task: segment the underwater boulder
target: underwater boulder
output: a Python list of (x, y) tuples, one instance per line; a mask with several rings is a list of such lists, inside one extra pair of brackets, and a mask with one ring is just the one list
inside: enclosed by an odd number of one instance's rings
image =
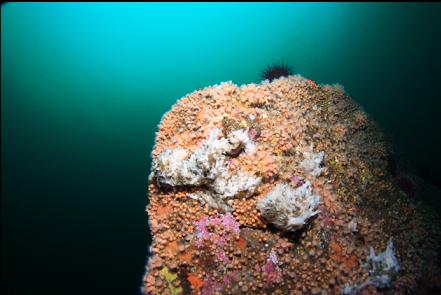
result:
[[(152, 169), (149, 179), (149, 204), (147, 208), (150, 228), (153, 238), (142, 286), (143, 294), (297, 294), (414, 293), (422, 287), (423, 282), (439, 283), (440, 227), (435, 214), (419, 203), (417, 198), (405, 194), (391, 171), (389, 157), (392, 148), (378, 126), (344, 90), (341, 85), (321, 85), (298, 75), (239, 86), (229, 82), (198, 90), (180, 99), (161, 121), (152, 155)], [(424, 287), (433, 291), (434, 286)]]

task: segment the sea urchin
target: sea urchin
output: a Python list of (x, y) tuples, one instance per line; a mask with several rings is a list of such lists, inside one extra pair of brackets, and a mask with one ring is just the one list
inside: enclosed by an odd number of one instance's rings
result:
[(261, 75), (260, 75), (262, 80), (269, 80), (270, 82), (281, 77), (286, 77), (292, 74), (292, 72), (291, 68), (287, 63), (283, 62), (273, 62), (273, 64), (272, 65), (268, 65), (265, 69), (261, 71)]

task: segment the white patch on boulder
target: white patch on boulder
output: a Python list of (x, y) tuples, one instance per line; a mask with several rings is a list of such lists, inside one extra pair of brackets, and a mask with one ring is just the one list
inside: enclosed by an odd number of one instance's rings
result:
[(245, 172), (239, 172), (236, 174), (226, 174), (219, 177), (215, 180), (211, 186), (214, 191), (218, 194), (227, 199), (236, 196), (247, 198), (254, 194), (258, 185), (261, 183), (261, 179), (249, 174)]
[(325, 154), (324, 151), (318, 152), (320, 153), (315, 153), (313, 150), (313, 146), (310, 146), (310, 151), (303, 152), (304, 160), (299, 164), (301, 168), (303, 168), (306, 173), (312, 176), (319, 176), (323, 173), (324, 169), (323, 164)]
[(365, 287), (369, 285), (373, 285), (378, 288), (384, 289), (385, 288), (392, 288), (394, 280), (396, 276), (400, 269), (399, 263), (396, 257), (392, 240), (390, 240), (385, 251), (379, 253), (377, 256), (373, 247), (370, 247), (370, 254), (367, 258), (367, 266), (369, 269), (369, 275), (368, 279), (364, 282), (360, 284), (352, 286), (346, 283), (342, 292), (344, 294), (356, 294)]
[(399, 264), (394, 252), (394, 248), (392, 240), (390, 240), (385, 251), (375, 255), (375, 250), (371, 245), (370, 250), (370, 254), (367, 259), (369, 264), (371, 267), (369, 280), (373, 284), (378, 288), (382, 288), (391, 287), (394, 275), (399, 272), (400, 268)]
[(278, 228), (289, 231), (294, 231), (303, 227), (309, 219), (319, 213), (316, 209), (320, 201), (320, 195), (313, 195), (311, 183), (307, 180), (304, 184), (299, 187), (294, 189), (289, 184), (277, 184), (275, 189), (257, 203), (256, 207), (261, 213), (264, 218)]
[(207, 186), (209, 190), (191, 197), (205, 202), (212, 207), (221, 209), (225, 211), (231, 211), (229, 207), (225, 202), (229, 199), (236, 197), (248, 197), (252, 195), (261, 181), (261, 178), (245, 172), (239, 172), (233, 175), (228, 171), (227, 156), (236, 156), (241, 152), (252, 153), (254, 150), (254, 144), (248, 136), (247, 131), (242, 129), (233, 131), (228, 137), (218, 139), (219, 129), (213, 128), (208, 139), (203, 141), (200, 146), (193, 153), (180, 147), (163, 151), (153, 163), (152, 176), (156, 178), (159, 183), (174, 186), (186, 185), (193, 186)]

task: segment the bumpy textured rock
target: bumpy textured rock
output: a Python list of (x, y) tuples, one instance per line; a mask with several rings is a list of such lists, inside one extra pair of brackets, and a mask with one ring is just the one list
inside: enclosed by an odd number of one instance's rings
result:
[(365, 294), (386, 293), (407, 294), (440, 289), (440, 271), (439, 267), (440, 231), (436, 216), (418, 203), (418, 190), (408, 189), (415, 177), (408, 176), (405, 187), (401, 175), (411, 175), (397, 160), (394, 152), (375, 124), (339, 85), (320, 85), (299, 75), (267, 82), (237, 86), (231, 83), (224, 83), (196, 91), (179, 100), (161, 121), (152, 155), (152, 171), (150, 175), (148, 217), (153, 239), (142, 287), (144, 294)]

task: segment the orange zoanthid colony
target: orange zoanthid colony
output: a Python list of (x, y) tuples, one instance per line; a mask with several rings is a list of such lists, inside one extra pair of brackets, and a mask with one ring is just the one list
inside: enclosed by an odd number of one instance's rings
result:
[(159, 127), (152, 156), (152, 168), (149, 180), (149, 204), (147, 208), (150, 228), (153, 238), (142, 286), (143, 294), (412, 294), (440, 286), (439, 252), (440, 232), (435, 215), (418, 203), (415, 192), (400, 186), (400, 167), (393, 158), (394, 152), (380, 129), (340, 85), (321, 85), (297, 75), (260, 83), (238, 86), (229, 82), (198, 90), (180, 99), (164, 117)]

